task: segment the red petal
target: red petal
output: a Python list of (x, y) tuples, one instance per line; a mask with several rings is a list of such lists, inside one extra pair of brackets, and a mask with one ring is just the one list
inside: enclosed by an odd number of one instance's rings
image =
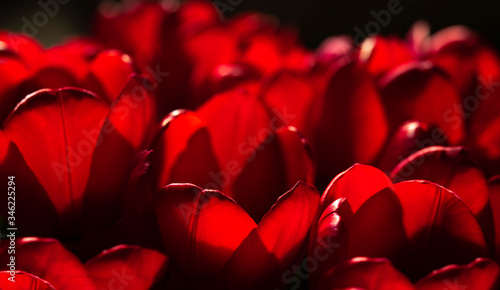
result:
[(0, 95), (2, 96), (0, 99), (0, 123), (4, 121), (17, 104), (25, 95), (18, 93), (19, 87), (26, 79), (28, 76), (29, 72), (25, 65), (18, 60), (14, 58), (2, 58), (0, 61), (0, 74), (4, 80), (0, 84)]
[[(124, 289), (150, 289), (154, 283), (161, 281), (167, 270), (168, 264), (168, 258), (160, 252), (135, 246), (131, 246), (119, 245), (103, 252), (85, 263), (85, 267), (90, 278), (91, 278), (98, 289), (104, 289), (114, 285), (124, 286)], [(121, 278), (117, 282), (117, 277)]]
[(498, 264), (489, 259), (479, 258), (467, 265), (450, 265), (434, 271), (416, 284), (416, 289), (427, 290), (456, 289), (498, 289), (500, 278), (500, 268)]
[(391, 177), (394, 182), (405, 180), (427, 180), (443, 186), (457, 194), (465, 203), (476, 217), (485, 235), (486, 240), (491, 249), (493, 249), (494, 238), (493, 219), (489, 202), (488, 186), (485, 177), (468, 152), (461, 147), (450, 147), (432, 146), (417, 152), (401, 162), (391, 173)]
[(116, 50), (107, 50), (98, 54), (92, 61), (89, 66), (89, 76), (90, 80), (88, 81), (91, 86), (94, 81), (94, 87), (88, 87), (104, 99), (111, 103), (117, 98), (127, 82), (133, 71), (131, 57)]
[(461, 147), (450, 147), (432, 146), (417, 152), (401, 162), (391, 173), (391, 177), (394, 182), (406, 180), (427, 180), (433, 182), (449, 189), (458, 195), (472, 211), (476, 215), (480, 215), (485, 208), (488, 202), (488, 189), (485, 177), (482, 172), (475, 163), (469, 153)]
[(40, 59), (43, 50), (40, 44), (36, 40), (26, 36), (23, 34), (19, 34), (8, 31), (0, 31), (0, 54), (6, 54), (9, 56), (17, 56), (21, 62), (22, 62), (28, 67), (33, 67)]
[[(311, 134), (311, 121), (313, 117), (313, 103), (317, 93), (311, 82), (303, 76), (286, 71), (282, 71), (270, 80), (270, 84), (264, 87), (262, 95), (264, 103), (271, 109), (274, 114), (284, 125), (288, 125), (296, 127), (302, 132)], [(282, 115), (290, 116), (283, 120)]]
[(489, 191), (490, 203), (492, 208), (494, 221), (495, 231), (495, 259), (498, 263), (500, 260), (500, 176), (494, 176), (489, 182)]
[(165, 187), (156, 195), (155, 204), (157, 216), (165, 247), (168, 254), (184, 271), (188, 276), (195, 276), (201, 274), (218, 274), (220, 270), (228, 260), (234, 251), (256, 226), (255, 222), (232, 200), (217, 191), (211, 190), (205, 190), (189, 184), (172, 184)]
[(257, 285), (262, 284), (270, 286), (269, 282), (274, 282), (275, 277), (280, 278), (280, 274), (288, 268), (294, 262), (306, 243), (311, 226), (317, 219), (319, 212), (319, 193), (315, 188), (299, 181), (295, 187), (280, 197), (276, 203), (264, 217), (256, 229), (252, 231), (236, 250), (222, 270), (221, 276), (238, 285)]
[(362, 206), (362, 204), (372, 196), (382, 190), (388, 188), (393, 190), (394, 188), (392, 183), (388, 177), (381, 171), (371, 166), (356, 164), (334, 178), (323, 194), (322, 199), (322, 206), (324, 210), (327, 207), (334, 201), (340, 198), (345, 197), (351, 206), (354, 213)]
[(444, 75), (429, 62), (415, 62), (403, 65), (396, 68), (385, 75), (380, 81), (381, 90), (380, 90), (389, 118), (392, 131), (394, 131), (404, 122), (411, 119), (415, 119), (432, 125), (436, 125), (444, 131), (449, 138), (450, 144), (457, 144), (464, 138), (464, 124), (461, 112), (456, 110), (456, 105), (460, 104), (460, 98), (454, 86), (446, 79)]
[(163, 130), (153, 148), (152, 161), (152, 167), (154, 182), (153, 186), (155, 191), (170, 183), (191, 183), (206, 188), (221, 189), (225, 180), (214, 178), (220, 172), (217, 160), (212, 149), (211, 140), (205, 123), (199, 118), (197, 114), (191, 112), (175, 111), (164, 119), (163, 124)]
[(206, 122), (210, 135), (211, 140), (220, 168), (225, 169), (231, 162), (239, 165), (237, 166), (244, 166), (247, 162), (246, 160), (253, 157), (256, 150), (266, 139), (278, 125), (276, 120), (271, 120), (263, 105), (252, 95), (250, 95), (246, 90), (236, 89), (216, 96), (199, 108), (197, 112), (202, 120)]
[(111, 113), (109, 117), (110, 121), (120, 134), (137, 150), (144, 149), (151, 141), (157, 119), (154, 98), (151, 91), (147, 89), (146, 79), (135, 75), (129, 76), (127, 82), (120, 90), (119, 97), (118, 95), (111, 108)]
[(354, 215), (350, 224), (347, 248), (349, 257), (367, 256), (372, 257), (388, 257), (400, 269), (413, 280), (420, 278), (437, 268), (453, 263), (467, 263), (478, 257), (487, 256), (486, 246), (482, 232), (473, 214), (463, 202), (453, 192), (434, 184), (414, 181), (395, 184), (395, 192), (386, 189), (374, 195), (363, 204)]
[(389, 172), (404, 159), (419, 150), (431, 146), (438, 145), (447, 146), (447, 139), (443, 131), (439, 128), (417, 121), (408, 121), (400, 126), (386, 147), (384, 154), (382, 156), (379, 167), (381, 170)]
[(0, 287), (7, 287), (8, 284), (8, 289), (15, 290), (53, 290), (55, 289), (51, 284), (44, 280), (34, 275), (27, 273), (23, 271), (14, 271), (14, 278), (10, 278), (13, 276), (11, 271), (0, 271)]
[[(5, 149), (4, 154), (0, 163), (0, 173), (3, 176), (15, 176), (14, 180), (14, 186), (15, 192), (20, 193), (15, 196), (16, 207), (15, 216), (15, 221), (20, 227), (23, 234), (24, 235), (55, 236), (58, 223), (57, 212), (49, 196), (31, 170), (18, 149), (16, 145), (11, 142), (0, 131), (0, 144)], [(6, 206), (0, 208), (0, 212), (2, 217), (7, 220), (9, 208)]]
[(321, 120), (318, 127), (317, 138), (313, 140), (319, 156), (323, 156), (319, 159), (319, 182), (327, 182), (342, 170), (356, 162), (367, 163), (373, 162), (385, 143), (388, 132), (388, 124), (380, 98), (372, 79), (353, 62), (341, 68), (335, 73), (330, 81), (325, 97)]
[[(270, 135), (264, 138), (259, 137), (259, 139), (264, 139), (256, 148), (255, 152), (241, 164), (233, 163), (231, 168), (228, 166), (224, 174), (219, 173), (226, 181), (228, 195), (234, 198), (247, 212), (254, 220), (258, 222), (275, 202), (281, 193), (294, 186), (299, 181), (314, 183), (314, 170), (311, 158), (306, 150), (304, 142), (293, 128), (284, 127), (273, 133), (270, 129), (262, 132)], [(232, 184), (231, 179), (234, 179), (234, 188)], [(244, 147), (240, 147), (246, 150), (250, 148)]]
[(347, 243), (348, 229), (353, 215), (351, 207), (346, 198), (340, 198), (329, 205), (323, 212), (316, 227), (313, 227), (309, 244), (308, 256), (315, 259), (318, 265), (317, 269), (311, 272), (308, 278), (309, 289), (316, 289), (319, 279), (332, 267), (347, 259)]
[(387, 37), (378, 36), (365, 39), (361, 45), (361, 50), (359, 56), (361, 62), (365, 63), (367, 71), (375, 78), (378, 78), (392, 69), (400, 65), (415, 59), (415, 57), (407, 44), (397, 37)]
[[(71, 89), (47, 90), (39, 91), (27, 97), (16, 109), (4, 123), (4, 134), (16, 145), (23, 156), (27, 164), (49, 196), (57, 211), (62, 222), (61, 229), (75, 228), (81, 220), (83, 194), (88, 181), (92, 155), (95, 148), (96, 142), (88, 137), (94, 132), (98, 135), (109, 111), (108, 107), (94, 96), (82, 90)], [(40, 152), (45, 152), (41, 156)]]
[[(57, 289), (84, 289), (93, 290), (95, 288), (91, 280), (87, 277), (86, 270), (77, 258), (70, 252), (63, 247), (58, 241), (53, 239), (31, 238), (21, 238), (17, 237), (16, 246), (16, 253), (15, 257), (16, 269), (25, 271), (46, 280), (50, 283)], [(11, 256), (7, 251), (9, 244), (9, 240), (5, 239), (2, 243), (0, 250), (1, 269), (8, 269), (7, 265), (10, 261)]]
[(339, 266), (332, 269), (323, 276), (319, 284), (318, 290), (323, 289), (366, 289), (389, 290), (393, 289), (412, 290), (413, 286), (409, 280), (400, 272), (393, 267), (390, 261), (384, 258), (367, 258), (359, 257), (345, 262)]

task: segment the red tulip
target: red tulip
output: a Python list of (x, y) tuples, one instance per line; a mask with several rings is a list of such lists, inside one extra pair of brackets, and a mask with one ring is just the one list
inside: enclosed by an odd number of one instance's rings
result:
[(338, 266), (333, 268), (322, 277), (320, 284), (316, 289), (345, 289), (349, 288), (374, 289), (404, 289), (409, 290), (456, 289), (468, 288), (475, 289), (498, 289), (500, 278), (500, 267), (494, 262), (488, 259), (479, 258), (466, 265), (449, 265), (434, 271), (413, 285), (405, 275), (393, 267), (389, 260), (382, 258), (370, 258), (358, 257), (345, 262)]
[(155, 198), (155, 207), (166, 251), (195, 285), (203, 281), (218, 280), (219, 286), (228, 285), (236, 289), (263, 287), (271, 287), (279, 284), (280, 274), (299, 258), (304, 248), (312, 224), (316, 221), (319, 210), (319, 194), (315, 188), (299, 182), (294, 188), (282, 195), (258, 224), (234, 201), (225, 195), (215, 190), (204, 190), (191, 184), (172, 184), (162, 189)]
[(77, 40), (45, 50), (41, 48), (35, 40), (9, 32), (0, 32), (0, 57), (2, 61), (0, 65), (0, 74), (4, 80), (0, 88), (0, 108), (0, 121), (4, 121), (16, 105), (20, 101), (28, 94), (43, 88), (58, 88), (70, 86), (79, 87), (93, 91), (110, 104), (117, 98), (134, 71), (132, 65), (130, 57), (116, 50), (105, 50), (98, 45), (86, 40)]
[[(319, 266), (321, 270), (313, 273), (312, 284), (317, 283), (326, 270), (344, 260), (358, 257), (389, 258), (396, 268), (404, 272), (414, 282), (428, 274), (433, 270), (447, 265), (468, 263), (479, 257), (489, 257), (483, 233), (473, 213), (466, 203), (452, 191), (438, 185), (424, 181), (406, 181), (393, 184), (384, 173), (372, 167), (364, 165), (356, 165), (335, 178), (322, 196), (323, 215), (318, 224), (318, 229), (310, 249), (310, 256), (314, 254), (315, 243), (333, 238), (339, 245)], [(342, 199), (332, 204), (332, 200)]]
[(201, 187), (220, 190), (237, 202), (258, 222), (280, 195), (300, 180), (311, 183), (314, 177), (313, 162), (305, 142), (294, 128), (285, 126), (291, 117), (284, 108), (280, 113), (281, 119), (270, 115), (262, 104), (248, 90), (232, 90), (211, 99), (195, 112), (174, 112), (163, 121), (163, 130), (154, 147), (151, 160), (154, 191), (170, 183), (192, 183)]
[(145, 147), (149, 142), (155, 120), (153, 104), (147, 90), (143, 88), (143, 80), (138, 77), (131, 77), (124, 90), (112, 105), (88, 91), (70, 88), (40, 90), (28, 96), (20, 103), (3, 124), (1, 134), (2, 151), (0, 163), (0, 172), (5, 176), (16, 176), (17, 205), (16, 218), (23, 235), (31, 234), (70, 237), (90, 228), (105, 228), (119, 216), (121, 192), (126, 184), (131, 169), (134, 155)]
[[(135, 246), (120, 245), (105, 251), (83, 264), (57, 240), (27, 237), (17, 239), (15, 247), (15, 268), (27, 272), (27, 273), (18, 277), (16, 272), (16, 283), (27, 281), (30, 275), (32, 280), (39, 285), (30, 284), (32, 288), (22, 288), (26, 289), (83, 289), (94, 290), (106, 288), (139, 289), (149, 289), (152, 285), (161, 281), (166, 272), (168, 265), (168, 257), (156, 251)], [(8, 269), (7, 265), (11, 259), (8, 250), (10, 240), (6, 240), (0, 244), (0, 260), (2, 264), (1, 269)], [(0, 281), (2, 288), (12, 283), (3, 279), (4, 273)]]
[(143, 3), (135, 6), (113, 7), (104, 7), (100, 12), (94, 28), (96, 37), (108, 47), (120, 49), (128, 53), (136, 60), (141, 71), (148, 74), (156, 73), (169, 74), (158, 83), (157, 94), (160, 113), (166, 113), (179, 108), (195, 109), (214, 94), (275, 72), (284, 68), (302, 71), (307, 70), (309, 56), (307, 51), (298, 44), (296, 34), (285, 30), (280, 30), (264, 16), (257, 14), (245, 14), (221, 23), (215, 5), (208, 1), (189, 1), (178, 7), (168, 7), (153, 3)]

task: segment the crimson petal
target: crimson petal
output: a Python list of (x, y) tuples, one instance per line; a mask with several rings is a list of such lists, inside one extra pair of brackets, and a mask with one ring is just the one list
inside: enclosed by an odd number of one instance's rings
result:
[[(125, 289), (150, 289), (153, 284), (160, 281), (166, 272), (168, 264), (168, 258), (163, 254), (154, 250), (147, 249), (136, 246), (131, 246), (119, 245), (103, 252), (85, 263), (85, 267), (90, 278), (91, 278), (98, 289), (105, 289), (118, 284)], [(117, 277), (122, 278), (117, 280)]]
[[(62, 229), (75, 228), (75, 223), (81, 223), (82, 205), (82, 199), (89, 176), (89, 171), (91, 164), (91, 159), (96, 143), (89, 139), (89, 132), (95, 131), (99, 132), (109, 111), (107, 105), (93, 95), (83, 90), (65, 88), (57, 90), (41, 90), (32, 94), (23, 100), (4, 123), (4, 133), (17, 147), (32, 171), (49, 196), (59, 215)], [(51, 170), (46, 170), (49, 163)], [(45, 152), (41, 156), (40, 152)]]
[(491, 260), (483, 258), (478, 258), (467, 265), (450, 265), (434, 271), (423, 279), (419, 280), (415, 286), (417, 290), (463, 289), (463, 288), (476, 289), (498, 289), (500, 280), (500, 268), (497, 263)]
[(337, 267), (333, 268), (323, 276), (319, 284), (318, 290), (337, 289), (353, 289), (380, 290), (402, 289), (403, 290), (414, 290), (413, 286), (409, 280), (400, 272), (393, 267), (390, 261), (384, 258), (370, 258), (358, 257), (341, 264)]
[[(61, 245), (57, 240), (51, 239), (33, 238), (30, 237), (26, 238), (18, 238), (16, 246), (16, 269), (22, 270), (37, 276), (49, 282), (57, 289), (82, 289), (95, 290), (94, 284), (88, 277), (85, 268), (75, 256)], [(7, 251), (9, 244), (9, 240), (4, 240), (0, 248), (0, 253), (1, 269), (7, 269), (9, 261), (11, 255)]]
[(235, 250), (256, 226), (255, 222), (232, 200), (216, 190), (204, 190), (191, 184), (171, 184), (160, 190), (155, 197), (155, 206), (161, 233), (167, 253), (184, 271), (189, 276), (196, 276), (202, 274), (218, 274)]
[(319, 203), (320, 195), (316, 189), (300, 181), (289, 191), (280, 197), (276, 203), (263, 218), (259, 225), (242, 242), (225, 265), (221, 272), (221, 276), (238, 285), (259, 285), (260, 283), (273, 282), (273, 277), (279, 277), (295, 260), (306, 244), (308, 235), (312, 225), (317, 219), (319, 212)]
[(8, 284), (8, 289), (15, 290), (56, 290), (51, 284), (44, 280), (34, 275), (27, 273), (23, 271), (14, 271), (14, 280), (9, 280), (10, 276), (12, 278), (11, 271), (0, 271), (0, 286), (3, 290)]

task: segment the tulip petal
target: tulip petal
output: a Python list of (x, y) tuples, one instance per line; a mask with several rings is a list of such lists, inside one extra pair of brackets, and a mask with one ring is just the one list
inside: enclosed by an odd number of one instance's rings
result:
[(200, 118), (206, 122), (208, 128), (215, 153), (219, 162), (219, 168), (225, 168), (229, 162), (234, 162), (241, 165), (246, 163), (244, 160), (252, 156), (257, 148), (269, 135), (273, 124), (263, 105), (252, 95), (248, 91), (241, 89), (236, 89), (214, 97), (197, 110)]
[(122, 53), (116, 50), (107, 50), (98, 54), (89, 65), (89, 70), (90, 78), (87, 82), (93, 83), (95, 85), (91, 89), (100, 96), (111, 104), (119, 95), (123, 89), (133, 71), (131, 59), (128, 55)]
[(27, 273), (23, 271), (14, 271), (15, 275), (13, 280), (9, 280), (12, 276), (10, 271), (0, 271), (0, 286), (3, 290), (8, 284), (8, 289), (15, 290), (53, 290), (55, 289), (51, 284), (44, 280), (34, 275)]
[[(300, 132), (310, 133), (311, 127), (310, 123), (312, 118), (314, 118), (312, 108), (314, 99), (316, 96), (316, 92), (310, 81), (304, 77), (287, 71), (282, 71), (271, 79), (269, 84), (263, 88), (262, 98), (264, 102), (272, 111), (277, 118), (285, 125), (289, 125), (298, 128)], [(294, 116), (283, 120), (281, 117), (285, 111), (289, 116)]]
[(308, 254), (310, 258), (315, 259), (318, 265), (316, 270), (311, 272), (308, 278), (309, 289), (316, 289), (319, 279), (332, 267), (347, 259), (347, 243), (348, 231), (353, 214), (351, 207), (346, 198), (339, 198), (328, 206), (323, 212), (319, 218), (317, 226), (313, 227), (309, 247)]
[(356, 164), (334, 178), (323, 194), (322, 199), (322, 208), (324, 209), (330, 205), (334, 201), (340, 198), (345, 197), (349, 203), (354, 213), (359, 209), (362, 204), (372, 196), (385, 188), (394, 189), (393, 185), (389, 178), (381, 171), (371, 166), (360, 164)]
[(411, 119), (415, 119), (441, 128), (449, 138), (450, 144), (457, 144), (464, 138), (464, 122), (460, 110), (456, 110), (456, 106), (460, 104), (460, 99), (457, 91), (445, 77), (443, 73), (429, 62), (414, 62), (397, 67), (385, 75), (379, 82), (381, 95), (388, 115), (391, 128), (393, 132), (403, 123)]
[[(16, 242), (16, 269), (28, 272), (41, 278), (48, 281), (57, 289), (82, 289), (95, 290), (93, 283), (88, 277), (85, 268), (75, 256), (61, 245), (59, 241), (47, 238), (19, 238)], [(6, 239), (0, 247), (0, 253), (1, 269), (6, 269), (11, 255), (6, 251), (9, 245)]]
[(374, 77), (378, 78), (390, 70), (415, 58), (409, 46), (397, 37), (387, 37), (377, 36), (365, 39), (361, 45), (359, 56), (361, 61), (365, 63), (367, 71)]
[(479, 215), (485, 208), (488, 202), (488, 189), (486, 179), (481, 171), (472, 159), (469, 153), (463, 147), (450, 147), (432, 146), (419, 151), (401, 162), (391, 173), (391, 177), (394, 182), (406, 180), (425, 180), (433, 182), (451, 190), (459, 196), (471, 210), (475, 215)]
[[(135, 246), (131, 246), (119, 245), (103, 252), (85, 263), (85, 267), (90, 278), (91, 278), (98, 289), (104, 289), (112, 285), (120, 284), (126, 289), (150, 289), (154, 283), (161, 281), (166, 272), (168, 264), (168, 258), (160, 252)], [(113, 283), (117, 276), (122, 278), (118, 281)]]
[[(272, 281), (288, 268), (305, 246), (312, 223), (316, 221), (319, 213), (319, 193), (315, 188), (299, 181), (295, 187), (280, 197), (276, 203), (264, 217), (256, 229), (254, 229), (235, 251), (222, 270), (221, 276), (238, 285), (253, 285)], [(293, 229), (288, 228), (293, 224)]]
[(333, 268), (323, 276), (319, 284), (318, 290), (326, 289), (349, 289), (384, 290), (396, 289), (409, 290), (414, 290), (413, 286), (409, 280), (400, 272), (393, 267), (390, 261), (384, 258), (369, 258), (359, 257), (350, 260)]
[[(61, 218), (62, 229), (69, 227), (73, 228), (79, 224), (82, 211), (82, 199), (88, 180), (92, 154), (95, 148), (96, 143), (89, 139), (90, 132), (99, 132), (105, 120), (109, 110), (105, 103), (83, 90), (65, 88), (57, 90), (40, 90), (27, 97), (13, 112), (4, 124), (4, 133), (17, 147), (24, 158), (27, 164), (47, 193)], [(45, 152), (41, 156), (40, 152)], [(46, 169), (48, 164), (50, 169)]]
[(434, 269), (453, 263), (468, 263), (475, 258), (488, 255), (483, 234), (473, 214), (463, 201), (450, 191), (438, 185), (421, 181), (406, 181), (394, 185), (395, 192), (387, 188), (369, 198), (358, 210), (354, 215), (348, 229), (349, 233), (348, 242), (348, 257), (366, 256), (371, 257), (387, 257), (412, 280), (416, 280), (426, 275)]
[[(314, 177), (313, 163), (304, 143), (294, 128), (288, 127), (284, 127), (274, 133), (269, 129), (268, 134), (270, 134), (256, 149), (254, 154), (247, 159), (245, 164), (237, 164), (233, 162), (233, 171), (227, 170), (226, 173), (228, 177), (228, 195), (234, 198), (239, 205), (243, 207), (252, 218), (258, 223), (275, 202), (281, 193), (292, 187), (299, 181), (314, 183)], [(232, 173), (235, 173), (234, 187), (230, 188)]]
[(231, 256), (234, 251), (256, 226), (255, 222), (232, 200), (219, 192), (212, 190), (204, 190), (191, 184), (171, 184), (160, 190), (155, 197), (155, 206), (161, 233), (167, 253), (184, 271), (189, 276), (195, 276), (201, 274), (217, 274)]
[(181, 111), (174, 111), (163, 120), (163, 128), (153, 148), (152, 159), (152, 169), (154, 178), (153, 185), (155, 191), (170, 183), (190, 183), (212, 189), (220, 189), (224, 186), (226, 181), (218, 178), (213, 178), (220, 172), (218, 162), (212, 149), (211, 140), (205, 123), (200, 119), (196, 113)]
[(326, 183), (342, 170), (356, 162), (367, 163), (372, 163), (385, 143), (388, 132), (388, 125), (383, 105), (374, 83), (367, 73), (355, 64), (351, 63), (344, 66), (335, 73), (329, 83), (325, 97), (321, 119), (316, 136), (313, 140), (319, 156), (323, 156), (318, 160), (318, 178), (320, 183)]
[(435, 145), (448, 146), (447, 138), (444, 133), (440, 128), (417, 121), (408, 121), (400, 126), (387, 145), (378, 167), (385, 172), (389, 172), (404, 159), (421, 149)]
[(483, 258), (478, 258), (467, 265), (450, 265), (434, 271), (423, 279), (419, 280), (417, 284), (415, 285), (417, 290), (466, 289), (498, 289), (500, 280), (500, 268), (498, 264), (491, 260)]

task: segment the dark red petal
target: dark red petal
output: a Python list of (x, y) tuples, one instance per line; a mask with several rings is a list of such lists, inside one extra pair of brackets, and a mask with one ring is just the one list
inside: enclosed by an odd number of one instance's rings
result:
[[(15, 218), (15, 224), (19, 225), (19, 232), (23, 235), (55, 236), (58, 223), (57, 212), (49, 196), (23, 158), (16, 145), (9, 141), (1, 131), (0, 133), (0, 151), (3, 151), (0, 163), (0, 175), (7, 177), (14, 176), (14, 191), (17, 195), (12, 195), (16, 203)], [(9, 209), (5, 206), (0, 208), (1, 215), (4, 220), (10, 221), (8, 213)]]
[[(227, 194), (236, 200), (257, 223), (271, 207), (279, 196), (300, 181), (314, 183), (314, 171), (313, 162), (307, 151), (304, 142), (294, 128), (284, 127), (273, 133), (270, 128), (257, 136), (261, 139), (253, 154), (246, 159), (244, 164), (231, 163), (224, 172), (219, 173), (220, 177), (224, 176), (224, 180), (227, 185)], [(245, 150), (251, 150), (250, 145), (240, 147)]]
[(107, 50), (98, 54), (89, 65), (89, 85), (94, 85), (88, 88), (96, 93), (111, 104), (119, 96), (129, 79), (133, 71), (131, 58), (127, 55), (117, 50)]
[(417, 56), (421, 56), (428, 50), (429, 42), (430, 27), (428, 23), (424, 21), (416, 21), (408, 31), (406, 37), (407, 41), (413, 52)]
[[(91, 278), (98, 289), (104, 289), (108, 287), (118, 285), (123, 286), (123, 289), (149, 289), (157, 282), (161, 281), (167, 270), (168, 264), (168, 258), (163, 254), (157, 251), (139, 247), (140, 246), (133, 246), (119, 245), (103, 252), (85, 263), (85, 267), (90, 278)], [(121, 278), (117, 282), (117, 276)]]
[(431, 37), (430, 46), (430, 51), (428, 57), (431, 61), (444, 70), (450, 76), (453, 83), (460, 91), (464, 95), (472, 92), (473, 86), (477, 84), (477, 78), (487, 79), (492, 77), (498, 79), (500, 71), (500, 60), (497, 54), (490, 48), (480, 41), (478, 36), (467, 28), (463, 26), (451, 26), (440, 31)]
[(322, 199), (322, 208), (324, 209), (330, 205), (334, 201), (340, 198), (345, 197), (351, 206), (354, 213), (362, 206), (362, 204), (372, 196), (382, 190), (388, 188), (393, 190), (394, 188), (392, 183), (388, 177), (381, 171), (371, 166), (360, 164), (356, 164), (336, 177), (335, 177), (323, 194)]
[[(84, 56), (70, 49), (66, 49), (65, 45), (60, 45), (44, 51), (43, 55), (37, 65), (34, 69), (37, 73), (38, 77), (43, 79), (43, 75), (45, 71), (59, 70), (65, 74), (70, 76), (79, 84), (83, 83), (85, 80), (89, 71), (89, 65)], [(45, 82), (38, 82), (42, 86), (39, 88), (56, 88), (73, 85), (63, 83), (61, 80), (45, 78)]]
[(318, 285), (318, 290), (341, 289), (392, 290), (390, 289), (414, 290), (413, 286), (409, 280), (403, 274), (393, 267), (390, 261), (384, 258), (370, 258), (358, 257), (345, 262), (337, 267), (333, 268), (323, 276)]
[(347, 259), (347, 239), (349, 226), (353, 214), (349, 202), (344, 198), (339, 198), (328, 206), (323, 212), (318, 221), (317, 226), (313, 227), (309, 243), (308, 256), (315, 260), (318, 266), (316, 270), (311, 272), (308, 278), (309, 289), (316, 289), (319, 279), (332, 267)]
[[(94, 290), (95, 288), (92, 281), (88, 277), (85, 268), (75, 256), (61, 245), (58, 241), (53, 239), (31, 238), (23, 238), (17, 237), (15, 250), (16, 252), (15, 257), (16, 269), (28, 272), (41, 278), (49, 282), (57, 289), (83, 289)], [(7, 265), (10, 261), (11, 256), (8, 252), (9, 240), (7, 239), (2, 242), (0, 249), (0, 261), (2, 270), (8, 269)]]
[(407, 44), (397, 37), (387, 37), (377, 36), (365, 39), (361, 45), (359, 56), (361, 62), (365, 63), (367, 71), (374, 77), (377, 78), (381, 76), (397, 66), (415, 59), (415, 57)]
[(167, 253), (183, 270), (189, 276), (195, 276), (201, 274), (218, 274), (220, 270), (226, 263), (234, 251), (256, 226), (255, 222), (232, 200), (219, 192), (212, 190), (205, 190), (189, 184), (171, 184), (159, 191), (155, 198), (155, 207), (162, 236)]
[(386, 108), (390, 123), (391, 131), (395, 131), (403, 122), (413, 119), (421, 121), (431, 125), (435, 125), (442, 129), (449, 138), (450, 144), (457, 144), (464, 138), (464, 122), (460, 111), (455, 107), (460, 104), (460, 98), (454, 86), (445, 78), (444, 74), (429, 62), (415, 62), (400, 66), (387, 73), (379, 82), (381, 95)]
[(455, 193), (460, 197), (476, 216), (480, 214), (485, 209), (488, 202), (488, 189), (486, 180), (482, 172), (478, 167), (468, 152), (463, 147), (452, 147), (432, 146), (419, 151), (413, 154), (401, 162), (391, 173), (391, 177), (394, 182), (406, 180), (425, 180), (433, 182), (449, 189)]
[(132, 76), (119, 96), (111, 106), (111, 111), (100, 132), (95, 131), (91, 134), (92, 142), (97, 143), (93, 156), (89, 179), (84, 199), (86, 211), (86, 217), (92, 225), (102, 225), (117, 218), (120, 205), (117, 201), (121, 199), (122, 194), (133, 165), (133, 160), (137, 152), (148, 146), (156, 128), (156, 113), (154, 100), (150, 91), (145, 88), (143, 78), (136, 76)]
[(18, 60), (14, 58), (0, 58), (0, 77), (1, 75), (3, 80), (0, 84), (0, 122), (4, 123), (3, 122), (15, 107), (20, 100), (26, 96), (18, 93), (19, 87), (26, 79), (29, 75), (29, 71), (23, 63)]
[(0, 31), (0, 55), (11, 56), (18, 57), (21, 62), (22, 62), (29, 68), (33, 67), (40, 59), (43, 50), (40, 44), (36, 40), (22, 34), (14, 33), (10, 31)]
[(415, 285), (417, 290), (430, 290), (453, 289), (498, 289), (500, 280), (500, 268), (497, 263), (491, 260), (483, 258), (478, 258), (467, 265), (450, 265), (434, 271), (423, 279), (419, 280), (417, 284)]
[[(55, 289), (51, 284), (44, 280), (34, 275), (21, 271), (0, 271), (0, 285), (1, 289), (22, 290), (53, 290)], [(14, 275), (11, 274), (14, 273)]]
[(365, 163), (372, 163), (385, 143), (388, 132), (388, 125), (384, 109), (375, 85), (370, 77), (354, 62), (339, 69), (333, 76), (328, 85), (320, 121), (316, 138), (313, 142), (320, 158), (318, 163), (319, 169), (319, 182), (326, 183), (342, 170), (356, 162)]
[(295, 187), (280, 197), (276, 203), (264, 217), (256, 229), (252, 231), (235, 251), (222, 270), (221, 276), (237, 285), (257, 285), (277, 279), (297, 259), (297, 255), (303, 250), (307, 242), (307, 238), (312, 225), (317, 219), (319, 212), (319, 203), (320, 195), (316, 189), (300, 181)]
[(467, 141), (467, 146), (471, 152), (481, 165), (487, 175), (490, 176), (495, 175), (500, 173), (500, 136), (499, 132), (500, 124), (500, 117), (496, 116), (495, 117), (476, 124), (471, 129), (471, 134)]
[(272, 122), (263, 105), (252, 95), (248, 91), (241, 89), (235, 89), (214, 97), (197, 110), (200, 118), (205, 122), (209, 132), (212, 145), (221, 169), (225, 168), (231, 163), (235, 163), (242, 167), (246, 164), (245, 160), (253, 156), (255, 151), (267, 137), (279, 120)]
[[(263, 101), (270, 109), (275, 116), (282, 124), (297, 127), (299, 131), (312, 136), (312, 120), (315, 116), (313, 114), (313, 105), (317, 92), (311, 81), (304, 76), (287, 71), (283, 71), (271, 79), (268, 85), (264, 86), (262, 94)], [(289, 116), (283, 119), (284, 114)]]
[(348, 257), (366, 256), (371, 257), (387, 257), (401, 270), (413, 280), (419, 279), (438, 267), (442, 267), (451, 263), (468, 263), (477, 257), (483, 257), (488, 255), (482, 231), (470, 209), (452, 192), (435, 184), (428, 183), (421, 181), (407, 181), (393, 185), (396, 192), (386, 189), (374, 195), (364, 203), (354, 215), (349, 227), (348, 248)]
[(316, 65), (326, 68), (332, 63), (340, 58), (349, 58), (351, 55), (353, 47), (353, 41), (352, 37), (345, 35), (337, 36), (330, 37), (326, 39), (321, 43), (316, 51)]
[(485, 177), (480, 169), (467, 151), (461, 147), (450, 147), (432, 146), (417, 152), (401, 162), (391, 173), (391, 177), (394, 182), (405, 180), (427, 180), (443, 186), (457, 194), (465, 203), (476, 217), (485, 235), (486, 241), (491, 250), (493, 249), (494, 239), (494, 233), (493, 218), (489, 201), (488, 187)]
[(495, 259), (498, 263), (500, 260), (500, 175), (494, 177), (490, 180), (488, 184), (489, 188), (489, 193), (490, 201), (493, 213), (494, 222), (495, 230)]
[(147, 84), (147, 79), (134, 75), (128, 75), (126, 84), (124, 83), (111, 107), (111, 113), (109, 117), (110, 121), (116, 129), (136, 150), (145, 149), (146, 145), (150, 143), (154, 131), (157, 118), (156, 116), (155, 103), (153, 95)]
[(440, 128), (417, 121), (408, 121), (401, 125), (388, 144), (386, 148), (379, 164), (379, 168), (384, 171), (389, 172), (404, 159), (421, 149), (431, 146), (437, 145), (446, 146), (447, 144), (447, 138), (444, 133)]
[(86, 91), (75, 89), (67, 89), (51, 90), (47, 89), (36, 92), (26, 98), (9, 117), (4, 124), (4, 134), (16, 145), (23, 156), (27, 164), (50, 197), (61, 219), (61, 230), (73, 228), (81, 222), (82, 206), (82, 200), (89, 176), (92, 157), (96, 144), (90, 135), (98, 135), (109, 111), (105, 103)]
[(218, 162), (213, 151), (209, 134), (205, 123), (200, 119), (196, 113), (180, 111), (174, 111), (163, 120), (163, 130), (157, 140), (153, 148), (152, 158), (153, 190), (156, 191), (170, 183), (191, 183), (206, 188), (221, 189), (226, 181), (219, 178), (213, 178), (220, 172)]

